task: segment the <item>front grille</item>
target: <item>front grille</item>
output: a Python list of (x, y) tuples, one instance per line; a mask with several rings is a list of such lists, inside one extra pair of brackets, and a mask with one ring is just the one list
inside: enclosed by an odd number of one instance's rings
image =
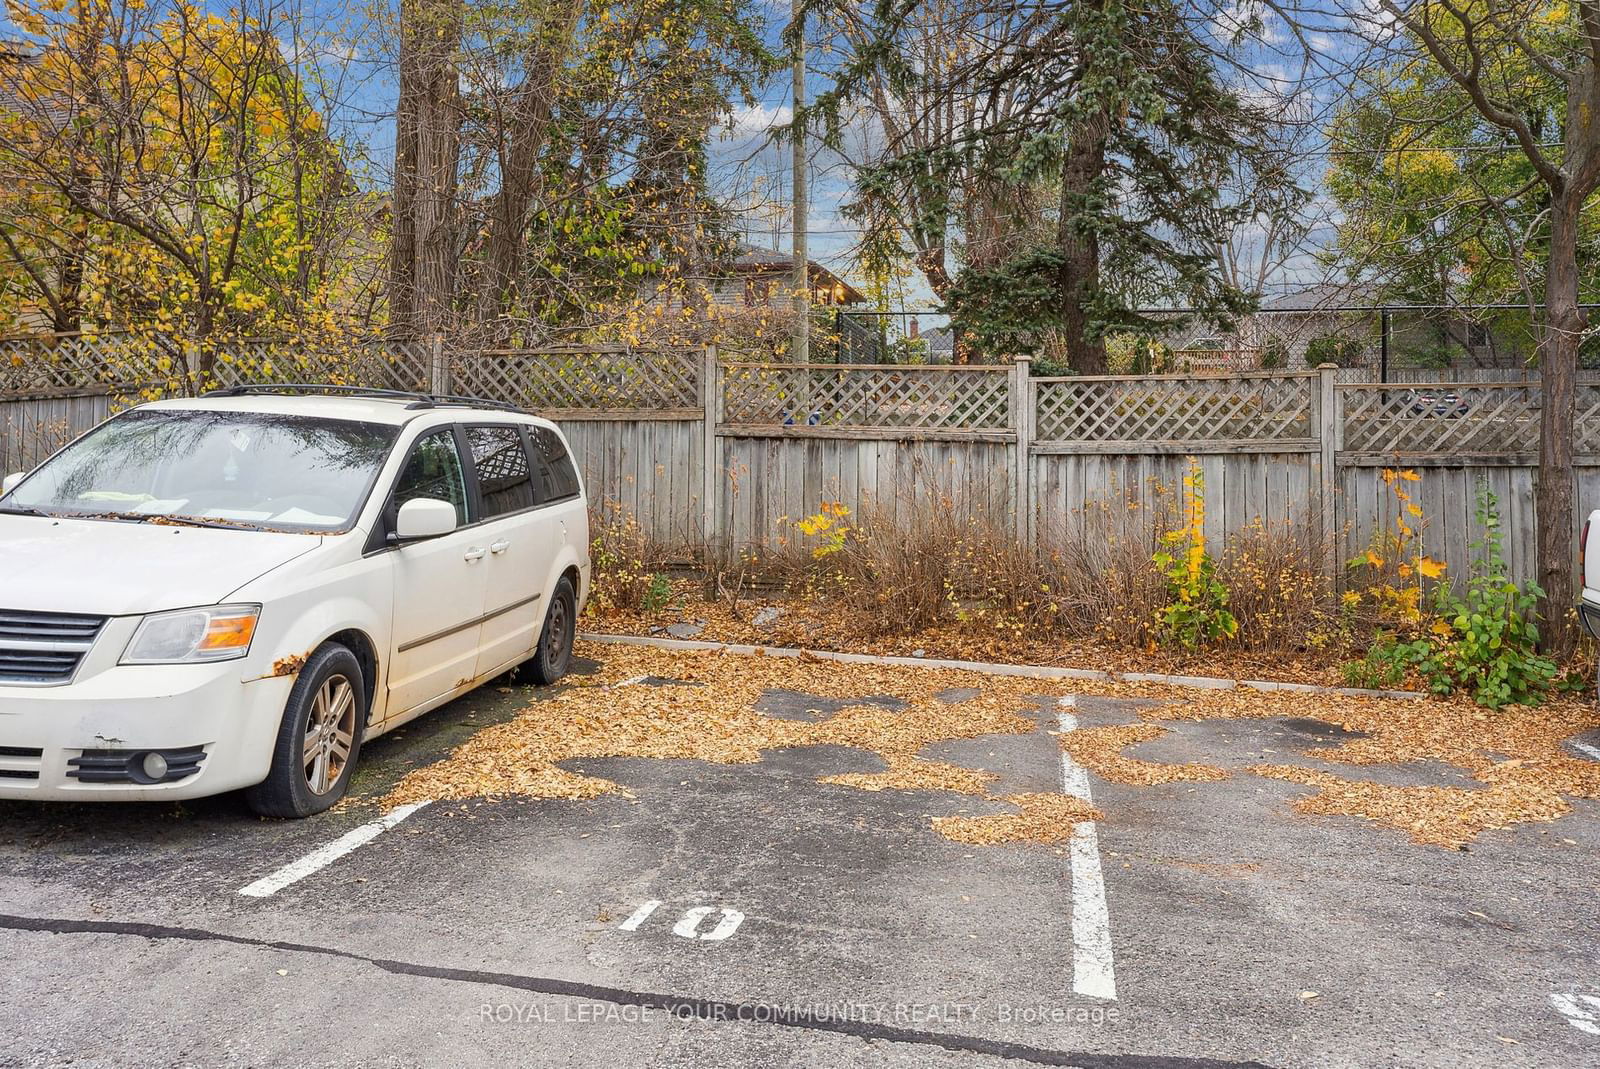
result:
[[(196, 773), (206, 756), (203, 747), (181, 749), (131, 750), (84, 750), (79, 755), (69, 758), (67, 775), (82, 782), (105, 783), (131, 783), (146, 784), (176, 782)], [(167, 772), (159, 779), (152, 779), (142, 768), (145, 757), (152, 752), (160, 753), (167, 762)]]
[(83, 656), (91, 647), (105, 621), (105, 616), (0, 610), (0, 683), (39, 684), (60, 684), (71, 680)]
[(39, 778), (43, 749), (9, 746), (0, 746), (0, 780), (24, 780), (35, 781)]

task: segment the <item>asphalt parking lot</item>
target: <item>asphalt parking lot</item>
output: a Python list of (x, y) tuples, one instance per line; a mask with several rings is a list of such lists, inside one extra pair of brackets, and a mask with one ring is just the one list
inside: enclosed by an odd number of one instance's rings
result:
[[(573, 769), (626, 784), (632, 796), (440, 802), (383, 816), (376, 803), (400, 777), (547, 694), (511, 684), (482, 690), (370, 746), (350, 805), (306, 822), (257, 821), (231, 796), (180, 806), (0, 807), (1, 1064), (481, 1065), (1063, 1065), (1067, 1066), (1600, 1065), (1600, 805), (1578, 802), (1562, 821), (1487, 834), (1465, 851), (1419, 847), (1353, 819), (1294, 816), (1288, 805), (1304, 788), (1258, 777), (1135, 788), (1084, 779), (1104, 817), (1069, 843), (973, 847), (929, 833), (929, 817), (986, 811), (984, 801), (932, 791), (862, 791), (818, 778), (882, 768), (875, 755), (842, 745), (780, 749), (754, 765), (618, 758), (576, 760)], [(927, 756), (997, 772), (1000, 793), (1073, 790), (1076, 774), (1048, 732), (1062, 726), (1055, 700), (1029, 705), (1040, 731), (943, 743)], [(1153, 760), (1201, 760), (1242, 767), (1264, 748), (1288, 749), (1317, 735), (1317, 725), (1264, 721), (1183, 724), (1139, 752)], [(1126, 715), (1114, 699), (1081, 697), (1069, 714), (1087, 725)], [(799, 691), (763, 699), (767, 716), (804, 716), (820, 704)]]

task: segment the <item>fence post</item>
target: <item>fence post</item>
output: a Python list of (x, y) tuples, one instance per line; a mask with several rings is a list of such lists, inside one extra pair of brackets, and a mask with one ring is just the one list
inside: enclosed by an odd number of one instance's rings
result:
[(717, 461), (718, 425), (721, 414), (722, 383), (717, 347), (709, 343), (704, 350), (700, 379), (703, 425), (702, 485), (701, 490), (702, 524), (702, 549), (708, 553), (716, 541), (718, 510), (719, 474)]
[(1035, 410), (1029, 357), (1020, 355), (1014, 358), (1009, 384), (1011, 423), (1016, 432), (1016, 444), (1013, 468), (1013, 497), (1017, 538), (1024, 549), (1034, 546), (1034, 525), (1032, 465), (1030, 453), (1034, 430)]
[(432, 337), (429, 362), (429, 391), (436, 395), (447, 395), (451, 393), (450, 368), (445, 356), (443, 334), (436, 334)]
[(1337, 365), (1324, 363), (1318, 366), (1318, 388), (1315, 409), (1315, 431), (1320, 447), (1320, 508), (1323, 540), (1331, 559), (1336, 559), (1339, 524), (1337, 456), (1342, 446), (1342, 418), (1339, 408), (1337, 385)]

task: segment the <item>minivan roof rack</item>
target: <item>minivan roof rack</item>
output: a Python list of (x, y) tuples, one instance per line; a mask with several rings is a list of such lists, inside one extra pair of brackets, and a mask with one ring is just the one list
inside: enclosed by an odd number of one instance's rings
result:
[(203, 396), (212, 397), (245, 396), (259, 394), (277, 394), (293, 392), (315, 393), (407, 401), (406, 409), (420, 409), (438, 407), (483, 407), (528, 414), (528, 410), (515, 404), (483, 398), (324, 383), (261, 383), (257, 384), (241, 384), (209, 391)]

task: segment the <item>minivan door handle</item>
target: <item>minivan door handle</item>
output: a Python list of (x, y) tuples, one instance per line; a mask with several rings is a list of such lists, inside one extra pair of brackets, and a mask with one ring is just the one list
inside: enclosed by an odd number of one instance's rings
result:
[(511, 543), (507, 540), (499, 540), (490, 544), (489, 549), (491, 553), (499, 554), (508, 549)]
[(470, 562), (483, 558), (485, 555), (485, 550), (480, 547), (473, 547), (465, 551), (463, 559)]

